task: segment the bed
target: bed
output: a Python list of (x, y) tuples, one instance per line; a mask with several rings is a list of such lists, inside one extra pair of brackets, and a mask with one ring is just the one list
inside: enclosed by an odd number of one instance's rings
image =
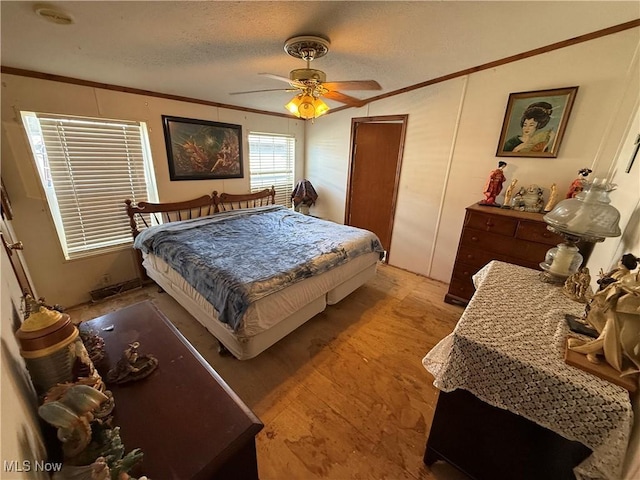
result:
[(214, 192), (188, 201), (163, 204), (125, 201), (134, 240), (134, 247), (140, 261), (140, 274), (153, 280), (176, 300), (214, 336), (226, 350), (240, 360), (253, 358), (331, 305), (337, 303), (375, 275), (377, 262), (385, 255), (378, 238), (372, 232), (311, 217), (274, 204), (275, 189), (271, 188), (256, 193), (240, 195)]

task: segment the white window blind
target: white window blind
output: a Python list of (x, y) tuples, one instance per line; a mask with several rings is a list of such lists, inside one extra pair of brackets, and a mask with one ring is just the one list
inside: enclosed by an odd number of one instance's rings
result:
[(291, 207), (291, 194), (293, 189), (295, 154), (295, 138), (292, 136), (253, 132), (248, 135), (250, 171), (250, 187), (252, 192), (258, 191), (274, 186), (276, 192), (275, 203)]
[(145, 125), (137, 122), (86, 118), (26, 112), (22, 112), (24, 122), (66, 259), (72, 259), (118, 248), (132, 241), (128, 215), (126, 216), (124, 200), (130, 198), (133, 202), (157, 200), (152, 172)]

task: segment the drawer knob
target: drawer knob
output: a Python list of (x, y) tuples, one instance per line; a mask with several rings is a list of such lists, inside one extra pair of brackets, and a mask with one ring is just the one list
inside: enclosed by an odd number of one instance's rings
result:
[(468, 259), (472, 259), (474, 258), (472, 254), (468, 254), (467, 257)]
[(486, 223), (487, 227), (491, 227), (494, 226), (494, 222), (493, 224), (492, 222), (489, 218)]
[(478, 241), (478, 237), (474, 236), (470, 238), (472, 239), (470, 240), (474, 241)]

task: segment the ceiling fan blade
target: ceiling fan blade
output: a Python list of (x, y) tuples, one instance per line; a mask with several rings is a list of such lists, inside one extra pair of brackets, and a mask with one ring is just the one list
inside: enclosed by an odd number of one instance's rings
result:
[(266, 76), (271, 78), (289, 83), (289, 84), (298, 88), (305, 88), (305, 86), (303, 83), (290, 79), (290, 78), (277, 75), (268, 73), (259, 73), (259, 75), (261, 75)]
[(353, 107), (360, 107), (366, 104), (366, 101), (349, 96), (336, 91), (328, 91), (322, 95), (325, 96), (323, 97), (333, 100), (346, 104)]
[(278, 89), (268, 89), (256, 90), (248, 91), (234, 92), (230, 92), (229, 95), (249, 94), (250, 93), (268, 92), (273, 91), (295, 92), (299, 90), (295, 88), (280, 88)]
[(323, 87), (331, 91), (340, 90), (381, 90), (382, 88), (378, 82), (374, 80), (361, 80), (359, 81), (345, 81), (327, 82), (323, 83)]
[(288, 77), (284, 77), (279, 75), (267, 73), (259, 73), (259, 75), (261, 75), (269, 77), (277, 80), (284, 81), (288, 83), (291, 81)]

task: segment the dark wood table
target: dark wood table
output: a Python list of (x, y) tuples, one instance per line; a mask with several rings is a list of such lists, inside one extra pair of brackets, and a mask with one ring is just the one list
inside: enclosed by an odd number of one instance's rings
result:
[(439, 460), (444, 460), (475, 480), (575, 480), (573, 468), (591, 454), (591, 450), (579, 442), (569, 440), (523, 417), (485, 403), (466, 390), (459, 389), (449, 393), (440, 392), (423, 459), (428, 466)]
[[(139, 381), (122, 385), (108, 385), (115, 398), (114, 426), (118, 426), (126, 452), (140, 447), (144, 454), (142, 465), (132, 474), (149, 476), (152, 480), (179, 479), (210, 479), (219, 478), (258, 479), (255, 436), (264, 426), (261, 422), (215, 371), (151, 302), (142, 302), (81, 324), (81, 330), (91, 329), (104, 339), (109, 367), (116, 363), (131, 342), (140, 342), (139, 355), (152, 354), (159, 360), (159, 367), (148, 377)], [(106, 372), (101, 368), (101, 374), (106, 378)]]
[(570, 335), (564, 314), (581, 315), (585, 306), (566, 297), (558, 286), (540, 281), (538, 271), (507, 263), (491, 261), (474, 276), (476, 291), (452, 333), (430, 350), (423, 363), (434, 377), (434, 385), (441, 389), (423, 459), (428, 466), (438, 460), (445, 460), (477, 480), (554, 480), (575, 479), (574, 472), (585, 478), (621, 478), (634, 414), (629, 394), (624, 388), (568, 365), (564, 360), (566, 336)]

